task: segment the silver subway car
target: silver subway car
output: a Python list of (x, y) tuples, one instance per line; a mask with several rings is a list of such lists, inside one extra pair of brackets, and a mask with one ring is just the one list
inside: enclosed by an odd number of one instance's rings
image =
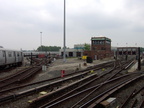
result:
[(1, 48), (0, 49), (0, 67), (12, 66), (17, 65), (21, 65), (23, 60), (23, 55), (22, 51), (12, 50)]

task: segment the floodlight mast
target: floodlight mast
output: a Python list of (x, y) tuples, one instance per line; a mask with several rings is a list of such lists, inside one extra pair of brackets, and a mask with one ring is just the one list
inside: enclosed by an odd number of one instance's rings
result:
[(65, 31), (66, 27), (66, 17), (65, 19), (66, 13), (66, 5), (65, 0), (64, 1), (64, 32), (63, 30), (64, 34), (63, 32), (64, 36), (64, 40), (62, 41), (64, 41), (64, 45), (63, 50), (64, 48), (63, 53), (63, 61), (66, 62), (66, 29)]
[(42, 32), (40, 32), (41, 44), (41, 52), (42, 50)]

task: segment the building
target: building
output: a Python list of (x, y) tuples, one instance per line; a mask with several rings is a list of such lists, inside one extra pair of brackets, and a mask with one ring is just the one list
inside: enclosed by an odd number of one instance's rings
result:
[(116, 57), (122, 59), (133, 59), (131, 58), (137, 59), (138, 53), (138, 47), (118, 47), (116, 53)]
[(118, 57), (120, 55), (136, 55), (138, 52), (138, 47), (118, 47), (117, 49), (117, 53)]
[[(83, 56), (84, 46), (84, 44), (76, 44), (75, 43), (74, 48), (67, 48), (66, 51), (66, 57), (79, 57)], [(64, 50), (62, 49), (60, 49), (59, 54), (59, 55), (63, 56), (63, 54)]]
[(89, 51), (84, 51), (84, 55), (89, 56), (87, 57), (91, 57), (96, 60), (98, 59), (102, 59), (107, 57), (111, 57), (113, 54), (113, 52), (111, 50), (111, 39), (110, 39), (106, 37), (92, 37), (91, 40), (91, 50)]

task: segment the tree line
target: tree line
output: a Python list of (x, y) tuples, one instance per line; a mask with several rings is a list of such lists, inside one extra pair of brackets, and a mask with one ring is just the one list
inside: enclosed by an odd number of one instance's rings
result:
[(59, 51), (61, 48), (62, 47), (56, 46), (39, 46), (37, 49), (37, 51)]
[[(37, 51), (58, 51), (62, 48), (59, 46), (42, 46), (44, 45), (40, 46), (37, 48)], [(90, 49), (90, 44), (86, 44), (85, 42), (83, 50), (85, 50), (89, 51)], [(68, 47), (67, 49), (69, 49)]]

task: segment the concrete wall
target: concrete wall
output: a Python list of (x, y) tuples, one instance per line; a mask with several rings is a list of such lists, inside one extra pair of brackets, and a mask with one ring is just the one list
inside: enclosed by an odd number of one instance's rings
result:
[[(83, 50), (79, 49), (80, 50), (74, 49), (66, 49), (66, 57), (76, 57), (80, 56), (78, 55), (83, 56)], [(60, 49), (59, 54), (60, 55), (62, 56), (63, 54), (63, 49)]]

